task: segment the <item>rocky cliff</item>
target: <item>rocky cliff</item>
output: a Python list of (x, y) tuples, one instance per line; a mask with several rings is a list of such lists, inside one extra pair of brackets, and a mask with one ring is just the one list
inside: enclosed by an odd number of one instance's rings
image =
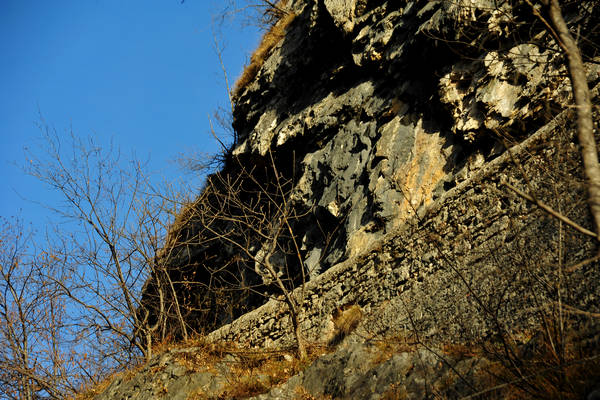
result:
[[(551, 341), (558, 363), (534, 364), (550, 370), (565, 368), (567, 360), (597, 357), (600, 281), (595, 240), (545, 212), (534, 202), (542, 202), (581, 226), (592, 229), (574, 129), (571, 90), (564, 55), (549, 32), (541, 8), (524, 1), (460, 0), (451, 1), (331, 0), (290, 0), (279, 3), (283, 14), (262, 42), (234, 91), (234, 144), (224, 155), (222, 169), (209, 177), (200, 197), (181, 213), (157, 262), (166, 268), (176, 288), (179, 311), (160, 315), (157, 303), (160, 279), (153, 277), (143, 290), (155, 321), (163, 320), (163, 334), (181, 335), (181, 317), (189, 330), (208, 334), (209, 340), (262, 349), (291, 349), (296, 339), (283, 294), (292, 292), (300, 311), (300, 333), (308, 343), (326, 345), (332, 353), (319, 358), (284, 384), (260, 398), (315, 398), (302, 396), (327, 396), (351, 398), (394, 398), (459, 397), (487, 389), (502, 372), (481, 372), (488, 364), (515, 374), (504, 381), (528, 382), (524, 377), (536, 371), (529, 363)], [(236, 373), (228, 363), (208, 372), (176, 367), (178, 358), (167, 352), (129, 383), (112, 384), (102, 399), (127, 396), (177, 398), (223, 395), (224, 382)], [(578, 38), (592, 89), (600, 82), (600, 7), (593, 1), (563, 2), (563, 14)], [(375, 342), (384, 337), (411, 344), (382, 359)], [(337, 315), (345, 309), (361, 310), (351, 329), (340, 329)], [(577, 381), (580, 394), (592, 392), (594, 381), (562, 376)], [(470, 349), (458, 355), (447, 349), (447, 345)], [(550, 339), (560, 337), (561, 352)]]

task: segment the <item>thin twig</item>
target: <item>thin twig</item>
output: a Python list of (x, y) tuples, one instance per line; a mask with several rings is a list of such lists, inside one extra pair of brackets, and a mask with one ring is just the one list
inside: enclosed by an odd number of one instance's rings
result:
[(521, 197), (535, 204), (540, 208), (546, 212), (551, 215), (570, 226), (576, 230), (584, 234), (597, 239), (598, 237), (595, 233), (583, 227), (562, 214), (557, 212), (542, 202), (523, 192), (518, 189), (507, 182), (502, 182), (502, 184), (508, 188)]
[(586, 72), (578, 45), (569, 30), (561, 11), (559, 0), (543, 0), (546, 6), (552, 27), (558, 37), (558, 41), (565, 54), (570, 77), (577, 118), (577, 135), (581, 151), (584, 172), (588, 182), (588, 192), (590, 208), (596, 231), (600, 229), (600, 164), (598, 158), (598, 152), (594, 135), (594, 127), (591, 100), (591, 94), (588, 86)]
[(600, 252), (595, 256), (587, 259), (567, 268), (566, 269), (567, 272), (573, 272), (578, 269), (584, 266), (597, 261), (600, 260)]
[(589, 312), (587, 311), (581, 310), (575, 307), (569, 306), (565, 304), (561, 304), (561, 309), (564, 309), (564, 311), (574, 314), (582, 315), (595, 318), (600, 318), (600, 313)]
[[(544, 369), (535, 373), (501, 384), (492, 387), (467, 396), (461, 398), (461, 400), (473, 399), (485, 394), (504, 388), (508, 386), (523, 382), (529, 379), (543, 374), (552, 370), (554, 370), (559, 366), (553, 366)], [(598, 359), (600, 355), (596, 355), (594, 356), (585, 358), (567, 363), (566, 363), (560, 367), (566, 367), (574, 365), (581, 364)]]

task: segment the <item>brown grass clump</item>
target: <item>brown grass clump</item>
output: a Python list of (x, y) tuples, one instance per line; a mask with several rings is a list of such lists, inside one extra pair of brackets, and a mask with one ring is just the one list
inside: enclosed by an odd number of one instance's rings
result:
[(455, 360), (461, 360), (478, 356), (482, 352), (475, 346), (466, 344), (454, 343), (445, 343), (442, 350), (444, 354)]
[(385, 339), (373, 341), (376, 349), (376, 355), (371, 362), (376, 365), (386, 362), (396, 354), (407, 353), (411, 353), (415, 351), (419, 348), (420, 344), (410, 340), (406, 337), (402, 335), (395, 336), (387, 337)]
[(341, 342), (349, 334), (354, 331), (363, 318), (363, 313), (359, 305), (354, 304), (352, 305), (348, 305), (338, 308), (333, 315), (333, 320), (335, 333), (329, 344), (332, 346)]
[(232, 352), (237, 351), (237, 345), (233, 343), (214, 342), (208, 342), (201, 340), (196, 340), (188, 341), (184, 344), (173, 347), (193, 351), (186, 351), (179, 353), (175, 356), (176, 361), (181, 365), (185, 366), (187, 370), (192, 372), (209, 371), (215, 372), (214, 366), (224, 358), (224, 356)]
[(275, 46), (285, 35), (287, 28), (296, 16), (293, 12), (289, 12), (279, 19), (263, 37), (260, 44), (253, 54), (249, 63), (244, 69), (240, 77), (236, 83), (233, 92), (233, 97), (238, 97), (241, 92), (252, 82), (262, 67), (266, 58)]
[(402, 400), (410, 398), (405, 387), (400, 383), (395, 383), (390, 385), (388, 389), (381, 395), (380, 400)]
[(352, 332), (358, 325), (363, 318), (363, 314), (360, 306), (353, 304), (355, 305), (350, 305), (336, 311), (336, 313), (334, 316), (334, 323), (337, 331), (346, 335)]

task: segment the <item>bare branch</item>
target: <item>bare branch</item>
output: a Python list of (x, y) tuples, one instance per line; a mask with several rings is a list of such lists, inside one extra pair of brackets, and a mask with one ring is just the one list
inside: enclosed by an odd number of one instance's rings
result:
[(596, 231), (600, 230), (600, 165), (598, 161), (598, 153), (594, 136), (594, 130), (590, 94), (583, 62), (579, 48), (568, 28), (562, 14), (558, 0), (544, 0), (553, 28), (559, 40), (559, 44), (563, 49), (567, 58), (577, 116), (577, 132), (582, 154), (584, 169), (588, 182), (590, 208), (595, 222)]
[(506, 182), (501, 183), (508, 188), (521, 197), (535, 204), (540, 208), (546, 212), (580, 232), (584, 234), (592, 237), (597, 239), (597, 234), (581, 226), (567, 217), (562, 214), (557, 212), (542, 202), (527, 194), (521, 191), (512, 185)]

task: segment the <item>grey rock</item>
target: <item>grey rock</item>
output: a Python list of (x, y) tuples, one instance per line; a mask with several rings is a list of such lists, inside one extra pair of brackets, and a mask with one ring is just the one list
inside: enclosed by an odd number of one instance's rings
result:
[(324, 0), (325, 7), (335, 21), (336, 25), (346, 33), (352, 32), (354, 25), (354, 19), (357, 0)]
[[(332, 314), (338, 307), (353, 303), (372, 310), (359, 328), (365, 336), (417, 330), (424, 339), (437, 343), (452, 341), (468, 343), (493, 336), (499, 324), (511, 332), (527, 332), (540, 323), (539, 304), (554, 304), (556, 295), (544, 284), (554, 280), (558, 239), (565, 240), (561, 255), (574, 265), (589, 256), (596, 244), (556, 226), (556, 221), (508, 190), (503, 182), (530, 190), (583, 226), (591, 226), (570, 116), (564, 111), (571, 100), (565, 65), (558, 50), (533, 15), (509, 8), (511, 3), (488, 0), (428, 1), (295, 0), (288, 5), (297, 14), (283, 39), (272, 48), (254, 81), (238, 93), (233, 118), (238, 140), (220, 176), (239, 178), (243, 166), (269, 167), (272, 157), (281, 179), (291, 182), (285, 200), (301, 218), (290, 223), (300, 249), (300, 261), (282, 251), (271, 256), (282, 271), (304, 268), (310, 280), (303, 286), (303, 332), (310, 341), (321, 342), (332, 334)], [(478, 383), (471, 371), (486, 365), (486, 360), (456, 360), (452, 368), (424, 352), (398, 354), (381, 363), (368, 363), (374, 358), (367, 343), (349, 344), (322, 358), (265, 398), (289, 398), (300, 386), (312, 393), (345, 397), (355, 392), (359, 398), (377, 398), (389, 390), (410, 398), (422, 398), (447, 380), (449, 393), (471, 393)], [(215, 311), (217, 319), (191, 313), (188, 320), (198, 328), (212, 330), (209, 337), (263, 348), (293, 345), (288, 315), (281, 302), (255, 297), (227, 316), (225, 309)], [(256, 264), (266, 246), (257, 235), (252, 241), (250, 257), (222, 243), (211, 246), (181, 246), (163, 261), (174, 274), (194, 268), (201, 277), (223, 266), (221, 279), (241, 273), (243, 282), (268, 283), (265, 273)], [(561, 299), (577, 309), (598, 311), (600, 270), (593, 262), (565, 278), (564, 287), (571, 288)], [(567, 22), (591, 43), (600, 41), (595, 27), (600, 9), (589, 0), (566, 4)], [(192, 219), (172, 235), (186, 243), (217, 242), (203, 238), (205, 221)], [(163, 381), (183, 382), (193, 375), (168, 367), (145, 392), (156, 393)], [(197, 375), (198, 387), (219, 388), (218, 376)], [(525, 144), (505, 154), (498, 133)], [(600, 83), (600, 67), (590, 62), (587, 73), (591, 87)], [(138, 393), (150, 379), (120, 384), (123, 390)], [(272, 173), (263, 175), (261, 185), (277, 187)], [(472, 376), (469, 382), (449, 376), (457, 371)], [(231, 232), (232, 224), (222, 223), (216, 231)], [(254, 198), (259, 211), (274, 209)], [(586, 59), (598, 59), (591, 47), (586, 49)], [(407, 366), (417, 365), (415, 356), (425, 361), (422, 369)], [(575, 318), (572, 325), (584, 329), (584, 321)], [(189, 299), (203, 298), (203, 292), (192, 292)], [(296, 248), (282, 239), (280, 248)], [(147, 298), (152, 298), (152, 285), (146, 285)], [(532, 34), (523, 42), (524, 26)], [(244, 314), (247, 307), (261, 305), (254, 311)], [(207, 319), (219, 321), (213, 325), (202, 324)], [(226, 287), (231, 294), (240, 287)], [(192, 302), (189, 309), (203, 309)]]

